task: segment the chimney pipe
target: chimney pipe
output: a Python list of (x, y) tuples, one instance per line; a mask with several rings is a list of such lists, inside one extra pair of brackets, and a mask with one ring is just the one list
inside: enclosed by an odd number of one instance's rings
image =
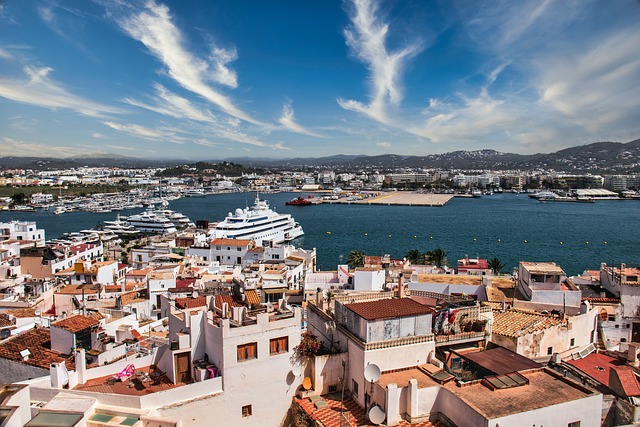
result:
[(404, 286), (404, 282), (403, 273), (401, 272), (399, 273), (398, 282), (398, 298), (402, 298), (405, 297)]

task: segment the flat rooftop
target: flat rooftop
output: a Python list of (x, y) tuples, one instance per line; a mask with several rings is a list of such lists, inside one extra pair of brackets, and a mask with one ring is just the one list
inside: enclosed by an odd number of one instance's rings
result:
[(504, 389), (491, 390), (478, 382), (474, 384), (458, 388), (455, 383), (449, 383), (444, 386), (487, 419), (493, 419), (519, 413), (530, 411), (587, 397), (596, 393), (590, 391), (571, 381), (544, 369), (537, 371), (520, 373), (529, 380), (529, 384), (523, 386)]
[(136, 368), (134, 376), (124, 381), (112, 381), (111, 378), (115, 375), (110, 375), (89, 380), (84, 384), (76, 386), (74, 390), (79, 391), (84, 391), (101, 393), (127, 395), (132, 396), (140, 396), (150, 394), (175, 388), (186, 385), (182, 383), (174, 384), (164, 375), (151, 366)]
[(407, 386), (410, 379), (415, 378), (418, 382), (419, 388), (438, 387), (445, 388), (458, 397), (480, 414), (488, 419), (492, 419), (537, 409), (587, 397), (595, 393), (547, 369), (541, 369), (521, 372), (521, 374), (529, 380), (529, 384), (518, 387), (503, 389), (491, 390), (479, 382), (461, 387), (454, 381), (442, 385), (433, 380), (424, 372), (416, 368), (395, 372), (388, 373), (381, 375), (378, 384), (384, 388), (389, 384), (394, 383), (401, 387)]

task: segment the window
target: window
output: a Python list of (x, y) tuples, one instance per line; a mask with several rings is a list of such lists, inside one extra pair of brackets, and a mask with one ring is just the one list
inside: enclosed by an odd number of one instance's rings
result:
[(270, 340), (270, 354), (275, 355), (289, 352), (288, 351), (288, 337), (287, 336), (283, 337), (277, 338)]
[(242, 406), (242, 417), (247, 417), (252, 415), (252, 405), (244, 405), (246, 406)]
[(570, 342), (570, 346), (573, 347), (575, 344), (575, 338), (571, 338)]
[(615, 315), (610, 315), (609, 313), (608, 318), (607, 320), (610, 321), (615, 321)]
[(255, 343), (250, 343), (237, 346), (237, 360), (240, 361), (248, 360), (257, 358), (257, 343), (253, 342)]
[(237, 247), (237, 251), (239, 252), (243, 249), (241, 247)]
[(570, 422), (567, 427), (580, 427), (581, 423), (580, 421), (573, 421), (575, 422)]
[(547, 351), (547, 355), (551, 355), (553, 354), (553, 350), (552, 347), (548, 347)]
[(352, 393), (357, 396), (358, 394), (358, 384), (353, 378), (352, 380)]
[(328, 388), (328, 392), (331, 393), (337, 392), (337, 385), (330, 385)]

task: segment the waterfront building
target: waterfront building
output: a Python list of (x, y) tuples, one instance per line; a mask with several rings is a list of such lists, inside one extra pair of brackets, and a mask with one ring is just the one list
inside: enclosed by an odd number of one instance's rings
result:
[(474, 259), (467, 257), (458, 260), (456, 270), (457, 274), (461, 274), (463, 275), (467, 274), (480, 275), (492, 275), (493, 271), (489, 266), (486, 259), (482, 259), (478, 258)]
[[(406, 425), (430, 422), (435, 426), (454, 425), (464, 427), (481, 425), (520, 426), (533, 419), (547, 425), (563, 425), (600, 426), (602, 395), (578, 384), (531, 360), (501, 347), (483, 349), (493, 322), (491, 308), (464, 304), (472, 299), (419, 291), (409, 291), (409, 297), (404, 297), (403, 285), (399, 282), (400, 298), (395, 298), (393, 293), (338, 292), (329, 302), (319, 293), (316, 300), (308, 304), (308, 327), (332, 354), (315, 356), (305, 371), (309, 381), (293, 404), (311, 418), (322, 420), (324, 425), (338, 424), (341, 416), (359, 425), (374, 422), (389, 425)], [(451, 302), (450, 309), (429, 307), (429, 301)], [(335, 392), (345, 390), (342, 401)], [(465, 333), (467, 325), (477, 328)]]
[(52, 362), (49, 377), (24, 382), (31, 394), (24, 404), (29, 406), (29, 400), (39, 401), (32, 423), (44, 423), (61, 412), (55, 409), (67, 405), (64, 413), (93, 426), (108, 426), (110, 421), (125, 422), (129, 425), (150, 425), (161, 427), (209, 425), (212, 421), (212, 414), (225, 414), (215, 420), (217, 426), (251, 426), (280, 425), (286, 416), (294, 394), (302, 379), (293, 372), (292, 362), (293, 350), (300, 342), (301, 312), (282, 303), (272, 310), (249, 311), (240, 301), (228, 299), (216, 303), (217, 297), (208, 296), (172, 302), (168, 312), (169, 344), (153, 347), (149, 354), (103, 366), (87, 367), (85, 349), (77, 348), (75, 354), (67, 364)]
[(72, 267), (77, 262), (82, 263), (86, 261), (92, 262), (103, 261), (104, 253), (104, 248), (102, 243), (91, 243), (73, 244), (69, 245), (60, 243), (61, 244), (52, 244), (42, 248), (26, 248), (21, 250), (21, 266), (22, 274), (29, 274), (34, 278), (46, 279), (51, 277), (56, 273)]
[(559, 308), (562, 312), (566, 311), (565, 306), (580, 307), (582, 294), (578, 288), (571, 280), (567, 280), (566, 274), (562, 268), (551, 262), (523, 262), (519, 262), (518, 275), (518, 289), (528, 301), (539, 304), (539, 310), (543, 310), (545, 306)]
[(36, 221), (11, 221), (9, 222), (0, 222), (0, 240), (16, 240), (21, 242), (22, 247), (45, 247), (45, 230), (37, 228)]

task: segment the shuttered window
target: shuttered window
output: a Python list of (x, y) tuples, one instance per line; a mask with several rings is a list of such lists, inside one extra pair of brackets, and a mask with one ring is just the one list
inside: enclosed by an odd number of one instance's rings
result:
[(257, 359), (257, 343), (253, 342), (255, 343), (250, 343), (237, 346), (237, 357), (238, 361), (253, 359)]
[(284, 337), (276, 338), (270, 340), (270, 354), (273, 355), (284, 353), (288, 353), (288, 337), (286, 336)]

